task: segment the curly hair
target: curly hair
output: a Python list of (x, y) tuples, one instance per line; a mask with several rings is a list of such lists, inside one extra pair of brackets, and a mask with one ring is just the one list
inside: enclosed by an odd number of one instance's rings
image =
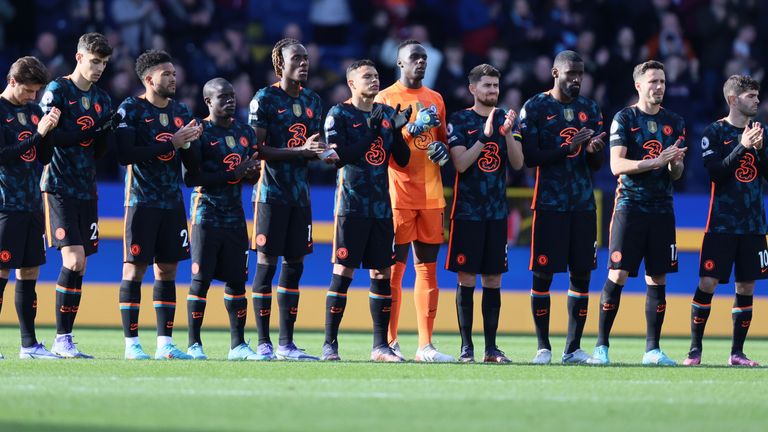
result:
[(164, 63), (172, 63), (172, 57), (167, 52), (160, 50), (148, 50), (140, 55), (136, 60), (135, 70), (140, 79), (143, 80), (149, 72), (150, 69)]
[(283, 49), (289, 46), (296, 45), (301, 45), (300, 41), (292, 38), (284, 38), (277, 42), (273, 47), (271, 57), (274, 70), (278, 78), (282, 78), (282, 70), (285, 64), (282, 52)]

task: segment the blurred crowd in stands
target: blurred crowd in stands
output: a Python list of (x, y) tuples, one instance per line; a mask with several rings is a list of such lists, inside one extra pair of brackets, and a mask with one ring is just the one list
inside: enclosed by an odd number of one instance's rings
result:
[[(472, 105), (465, 75), (473, 65), (488, 61), (502, 72), (500, 106), (518, 111), (528, 97), (552, 87), (551, 67), (554, 54), (564, 49), (577, 50), (585, 60), (587, 72), (580, 92), (600, 102), (607, 126), (615, 112), (636, 100), (631, 74), (634, 65), (647, 59), (658, 59), (666, 64), (667, 89), (664, 106), (684, 116), (688, 127), (687, 173), (677, 186), (679, 190), (702, 192), (709, 188), (698, 145), (703, 127), (727, 113), (722, 94), (723, 80), (733, 74), (749, 74), (766, 86), (764, 63), (768, 56), (768, 34), (768, 1), (750, 0), (250, 0), (0, 0), (0, 69), (5, 70), (19, 56), (33, 54), (46, 63), (53, 77), (72, 72), (77, 38), (86, 31), (99, 31), (108, 36), (115, 51), (99, 85), (107, 89), (116, 105), (127, 96), (142, 91), (133, 67), (136, 56), (148, 48), (165, 49), (175, 57), (178, 76), (177, 98), (189, 105), (198, 116), (206, 116), (200, 87), (211, 77), (222, 76), (234, 83), (238, 100), (238, 115), (245, 121), (249, 101), (257, 89), (275, 82), (270, 56), (272, 45), (283, 36), (302, 40), (310, 53), (311, 71), (307, 86), (320, 94), (327, 108), (350, 97), (343, 74), (346, 67), (354, 59), (369, 58), (377, 63), (384, 88), (396, 79), (395, 61), (397, 44), (404, 39), (419, 39), (428, 50), (429, 64), (425, 84), (443, 94), (449, 113)], [(114, 153), (100, 163), (101, 180), (122, 180)], [(316, 164), (312, 182), (332, 184), (336, 174), (322, 164)], [(597, 186), (609, 190), (616, 184), (607, 165), (596, 175)], [(510, 175), (510, 185), (533, 186), (530, 171)], [(763, 104), (758, 120), (768, 120), (768, 103)]]

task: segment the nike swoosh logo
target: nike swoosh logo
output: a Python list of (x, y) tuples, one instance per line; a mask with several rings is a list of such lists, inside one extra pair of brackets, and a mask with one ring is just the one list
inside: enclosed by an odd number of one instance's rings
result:
[(631, 128), (631, 132), (635, 132), (641, 129), (639, 128), (641, 127), (634, 127), (636, 128)]
[(363, 124), (361, 123), (356, 123), (358, 124), (353, 124), (352, 126), (353, 128), (357, 128)]
[(278, 114), (282, 114), (284, 112), (288, 110), (286, 109), (279, 109), (277, 110)]
[(474, 130), (470, 130), (469, 129), (468, 134), (473, 134), (477, 132), (478, 130), (476, 129)]
[(547, 120), (550, 120), (558, 116), (557, 115), (556, 113), (555, 115), (547, 116), (546, 117)]
[(14, 119), (12, 116), (11, 118), (7, 118), (4, 120), (8, 123), (12, 122)]
[(209, 145), (212, 146), (217, 145), (219, 143), (218, 139), (217, 141), (209, 142)]
[(69, 104), (72, 105), (77, 103), (79, 101), (74, 100), (76, 101), (68, 101)]
[(728, 141), (724, 141), (724, 145), (728, 145), (732, 142), (734, 141), (732, 140), (726, 140)]
[(147, 123), (149, 123), (155, 120), (154, 118), (148, 118), (143, 120)]
[(768, 268), (761, 268), (761, 272), (764, 273), (766, 273), (768, 270)]

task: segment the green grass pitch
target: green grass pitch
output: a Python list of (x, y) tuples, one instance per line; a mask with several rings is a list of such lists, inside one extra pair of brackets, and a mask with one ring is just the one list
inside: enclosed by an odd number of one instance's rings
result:
[[(768, 414), (768, 368), (748, 369), (724, 367), (731, 341), (705, 338), (704, 366), (664, 368), (638, 366), (645, 343), (641, 338), (613, 338), (611, 352), (614, 367), (527, 365), (535, 350), (535, 338), (528, 336), (500, 336), (499, 345), (516, 362), (512, 365), (414, 364), (375, 364), (368, 362), (371, 335), (343, 333), (340, 338), (342, 356), (350, 361), (338, 363), (224, 362), (229, 342), (228, 332), (203, 330), (206, 353), (215, 359), (203, 362), (159, 361), (130, 362), (122, 360), (123, 338), (118, 329), (80, 329), (75, 333), (82, 351), (95, 355), (97, 360), (24, 361), (18, 360), (18, 329), (0, 327), (0, 350), (7, 358), (0, 362), (0, 431), (34, 430), (93, 431), (185, 430), (350, 431), (442, 431), (505, 430), (606, 431), (764, 431)], [(768, 363), (768, 340), (748, 340), (746, 347), (751, 358)], [(318, 355), (322, 341), (322, 333), (298, 333), (297, 344)], [(662, 345), (666, 352), (680, 361), (686, 353), (688, 340), (667, 338)], [(436, 346), (456, 356), (459, 344), (458, 335), (436, 335)], [(405, 354), (412, 356), (416, 341), (415, 334), (400, 337)], [(145, 331), (142, 342), (149, 353), (154, 352), (154, 339)], [(50, 344), (52, 328), (37, 331)], [(186, 335), (180, 328), (175, 340), (185, 347)], [(563, 348), (563, 337), (553, 338), (555, 352)], [(595, 337), (585, 337), (585, 346), (590, 351)], [(476, 348), (482, 349), (482, 335), (475, 335)]]

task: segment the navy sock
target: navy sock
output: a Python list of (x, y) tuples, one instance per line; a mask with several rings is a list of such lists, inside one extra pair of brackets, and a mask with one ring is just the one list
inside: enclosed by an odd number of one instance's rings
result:
[(587, 317), (589, 298), (588, 294), (590, 281), (588, 277), (585, 279), (570, 277), (570, 287), (568, 293), (567, 305), (568, 313), (568, 328), (564, 353), (569, 354), (579, 349), (582, 336)]
[(277, 299), (280, 313), (280, 330), (279, 343), (284, 346), (293, 343), (294, 327), (298, 312), (298, 308), (300, 295), (299, 290), (299, 284), (304, 266), (302, 262), (295, 262), (289, 263), (284, 261), (282, 265), (280, 274)]
[(549, 289), (552, 282), (551, 276), (549, 279), (543, 278), (534, 273), (533, 278), (533, 282), (531, 292), (531, 307), (538, 343), (538, 349), (551, 349), (549, 337), (550, 307), (551, 303)]
[(325, 333), (325, 343), (330, 344), (337, 343), (338, 332), (343, 316), (347, 301), (347, 295), (348, 289), (353, 279), (341, 275), (333, 274), (326, 298)]
[(188, 325), (188, 346), (192, 346), (193, 344), (197, 343), (202, 345), (201, 336), (201, 328), (203, 323), (207, 300), (207, 295), (211, 281), (193, 279), (191, 282), (187, 299)]
[(245, 282), (228, 282), (225, 286), (224, 301), (226, 310), (229, 318), (230, 323), (231, 349), (245, 343), (244, 335), (244, 331), (247, 315), (247, 300), (245, 296)]
[(655, 349), (659, 349), (660, 337), (665, 315), (666, 308), (665, 289), (666, 285), (647, 285), (647, 291), (645, 312), (647, 325), (646, 348), (646, 352)]
[(153, 304), (155, 309), (157, 324), (157, 335), (171, 337), (173, 332), (176, 302), (176, 296), (175, 281), (166, 281), (156, 280), (153, 287)]
[(607, 279), (602, 290), (600, 301), (599, 324), (599, 331), (596, 346), (610, 346), (609, 342), (609, 338), (611, 330), (619, 308), (621, 295), (623, 286), (615, 283)]
[(733, 336), (731, 354), (736, 354), (743, 353), (743, 347), (752, 319), (753, 295), (744, 295), (736, 294), (732, 311), (733, 327)]
[(458, 323), (461, 337), (461, 345), (473, 347), (472, 335), (473, 319), (473, 294), (475, 287), (465, 286), (457, 283), (456, 296), (456, 303)]
[(390, 279), (370, 279), (369, 306), (373, 324), (373, 347), (375, 348), (387, 345), (388, 330), (391, 313), (391, 308), (392, 300)]
[(697, 287), (693, 297), (691, 309), (691, 345), (690, 350), (693, 351), (695, 350), (702, 351), (702, 342), (706, 324), (711, 311), (711, 302), (713, 294), (702, 291)]
[(141, 294), (141, 281), (122, 280), (119, 291), (119, 305), (124, 337), (138, 337), (138, 321), (140, 308)]
[(19, 321), (22, 347), (31, 347), (37, 343), (35, 331), (35, 322), (37, 307), (36, 280), (17, 280), (15, 288), (15, 306)]
[(483, 319), (485, 346), (486, 350), (496, 347), (496, 337), (498, 326), (501, 302), (501, 297), (500, 288), (488, 288), (484, 287), (482, 291), (482, 300), (481, 304)]
[(269, 333), (270, 329), (270, 321), (272, 301), (272, 281), (276, 271), (276, 265), (257, 264), (256, 274), (254, 278), (252, 289), (252, 302), (256, 323), (259, 344), (271, 342)]
[(57, 334), (66, 334), (71, 333), (74, 321), (74, 316), (77, 311), (81, 292), (77, 287), (77, 283), (78, 273), (62, 266), (59, 274), (56, 287), (56, 320)]

